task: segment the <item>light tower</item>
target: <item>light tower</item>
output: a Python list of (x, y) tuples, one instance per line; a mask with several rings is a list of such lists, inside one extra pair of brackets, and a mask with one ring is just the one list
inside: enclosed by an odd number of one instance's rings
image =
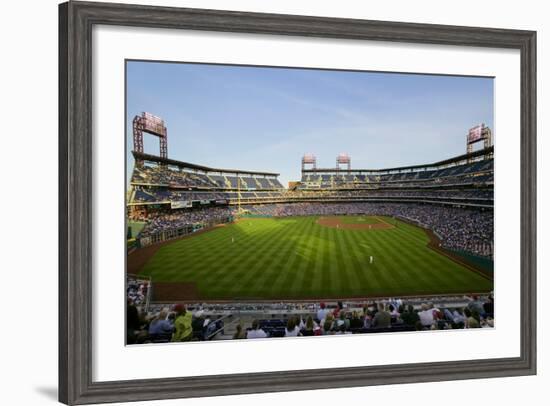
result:
[(351, 168), (351, 160), (350, 156), (346, 153), (341, 153), (337, 156), (336, 161), (336, 169), (339, 171), (341, 169), (341, 165), (345, 165), (348, 172)]
[(484, 125), (486, 124), (482, 123), (470, 129), (469, 129), (467, 137), (467, 154), (473, 153), (473, 146), (477, 143), (483, 141), (484, 145), (484, 149), (489, 148), (492, 144), (492, 132), (489, 127)]
[(302, 160), (302, 175), (301, 179), (309, 182), (311, 180), (309, 173), (306, 177), (304, 174), (304, 170), (308, 169), (316, 171), (316, 156), (311, 153), (307, 153), (303, 155)]
[[(141, 153), (144, 153), (143, 144), (143, 134), (144, 132), (155, 136), (159, 138), (160, 150), (159, 156), (163, 158), (167, 158), (167, 130), (164, 124), (164, 120), (161, 118), (147, 112), (142, 112), (142, 115), (136, 115), (133, 120), (133, 131), (134, 151)], [(136, 160), (136, 166), (143, 166), (143, 160)]]
[(316, 157), (314, 154), (310, 153), (306, 153), (302, 158), (302, 171), (306, 170), (306, 166), (310, 166), (309, 170), (310, 169), (316, 170)]

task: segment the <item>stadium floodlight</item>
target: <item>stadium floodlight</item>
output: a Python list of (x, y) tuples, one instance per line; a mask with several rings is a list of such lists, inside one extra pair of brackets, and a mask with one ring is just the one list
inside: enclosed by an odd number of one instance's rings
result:
[(471, 154), (473, 151), (473, 146), (477, 143), (483, 141), (484, 145), (484, 149), (488, 149), (492, 144), (492, 133), (489, 127), (484, 125), (486, 124), (482, 123), (478, 125), (469, 129), (467, 136), (467, 154)]
[[(167, 158), (167, 130), (163, 119), (148, 112), (142, 112), (142, 115), (136, 115), (133, 120), (133, 131), (134, 151), (141, 153), (144, 153), (143, 144), (143, 132), (159, 137), (160, 151), (159, 156), (162, 158)], [(143, 164), (143, 160), (136, 160), (136, 165), (140, 166)]]
[(316, 170), (316, 157), (314, 154), (310, 153), (306, 153), (302, 158), (302, 171), (306, 169), (306, 166), (310, 166), (310, 169)]
[(347, 170), (351, 170), (351, 157), (346, 153), (341, 153), (337, 156), (336, 161), (336, 168), (337, 170), (341, 169), (341, 165), (346, 165)]

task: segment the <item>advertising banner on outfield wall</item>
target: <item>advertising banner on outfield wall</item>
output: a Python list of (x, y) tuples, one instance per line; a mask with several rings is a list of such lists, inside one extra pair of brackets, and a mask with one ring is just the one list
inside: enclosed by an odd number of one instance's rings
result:
[(189, 208), (192, 207), (192, 201), (171, 201), (171, 209)]

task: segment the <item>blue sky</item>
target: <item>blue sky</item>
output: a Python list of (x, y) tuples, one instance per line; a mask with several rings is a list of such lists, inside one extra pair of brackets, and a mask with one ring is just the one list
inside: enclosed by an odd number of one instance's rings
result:
[[(465, 139), (469, 128), (482, 122), (493, 128), (493, 79), (489, 78), (274, 68), (129, 61), (127, 65), (127, 130), (128, 170), (132, 171), (132, 118), (144, 110), (164, 118), (168, 131), (168, 156), (174, 159), (215, 167), (278, 172), (283, 183), (300, 178), (300, 161), (303, 154), (311, 152), (317, 156), (318, 167), (335, 167), (335, 157), (342, 152), (350, 153), (352, 168), (379, 168), (428, 163), (465, 153), (466, 149)], [(158, 138), (144, 135), (145, 152), (158, 155)]]

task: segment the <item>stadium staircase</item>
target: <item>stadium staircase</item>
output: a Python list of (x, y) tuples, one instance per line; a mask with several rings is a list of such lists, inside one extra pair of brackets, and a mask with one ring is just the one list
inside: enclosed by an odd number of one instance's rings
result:
[(209, 176), (211, 175), (206, 174), (206, 176), (210, 182), (214, 185), (217, 185), (217, 183), (214, 179)]
[(277, 185), (273, 183), (271, 179), (268, 179), (268, 183), (270, 184), (273, 189), (278, 189), (278, 186)]
[(135, 197), (136, 191), (134, 187), (132, 187), (128, 201), (129, 202), (133, 202), (135, 201)]
[(232, 184), (231, 183), (226, 176), (223, 176), (226, 187), (226, 188), (230, 189), (232, 188)]

